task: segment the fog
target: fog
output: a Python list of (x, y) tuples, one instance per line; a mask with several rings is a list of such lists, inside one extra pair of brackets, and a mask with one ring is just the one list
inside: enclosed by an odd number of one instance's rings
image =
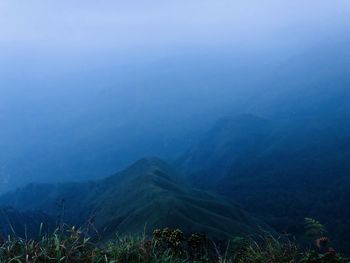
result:
[[(219, 118), (247, 112), (277, 118), (299, 115), (295, 105), (301, 102), (309, 106), (311, 99), (314, 113), (325, 100), (314, 95), (327, 92), (339, 86), (347, 86), (350, 82), (349, 74), (350, 14), (350, 1), (224, 1), (100, 1), (34, 1), (3, 0), (0, 7), (0, 192), (34, 181), (53, 182), (59, 181), (84, 180), (110, 175), (141, 157), (155, 155), (171, 160), (181, 153)], [(282, 97), (292, 98), (281, 102)]]

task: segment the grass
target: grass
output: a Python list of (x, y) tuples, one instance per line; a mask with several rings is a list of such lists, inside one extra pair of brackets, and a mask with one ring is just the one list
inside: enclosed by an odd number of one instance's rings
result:
[[(152, 237), (148, 238), (144, 235), (140, 236), (117, 236), (112, 240), (106, 243), (101, 243), (98, 238), (90, 238), (86, 231), (72, 227), (62, 226), (49, 235), (38, 233), (39, 239), (30, 239), (11, 236), (1, 240), (0, 249), (0, 263), (11, 262), (36, 263), (55, 262), (90, 263), (132, 263), (137, 262), (154, 263), (158, 262), (179, 263), (211, 262), (216, 263), (335, 263), (350, 262), (340, 254), (330, 247), (329, 240), (325, 237), (318, 238), (314, 244), (306, 248), (301, 248), (296, 241), (285, 237), (276, 238), (269, 233), (254, 239), (249, 239), (237, 237), (226, 244), (215, 244), (204, 235), (196, 233), (186, 236), (181, 230), (168, 228), (155, 230)], [(310, 223), (307, 228), (310, 229)]]

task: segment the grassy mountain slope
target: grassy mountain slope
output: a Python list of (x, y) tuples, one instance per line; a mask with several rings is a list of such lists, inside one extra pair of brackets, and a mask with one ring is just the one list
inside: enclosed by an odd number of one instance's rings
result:
[(14, 207), (20, 210), (28, 210), (39, 209), (51, 215), (64, 214), (64, 220), (72, 224), (82, 224), (88, 221), (93, 221), (98, 229), (103, 232), (105, 237), (117, 233), (138, 233), (164, 227), (180, 228), (187, 232), (199, 231), (204, 232), (215, 238), (228, 238), (234, 235), (247, 235), (259, 233), (261, 227), (266, 227), (265, 225), (248, 214), (238, 206), (222, 198), (203, 191), (199, 191), (189, 188), (176, 179), (178, 177), (171, 167), (160, 160), (155, 159), (142, 159), (127, 169), (104, 180), (94, 182), (75, 184), (47, 185), (34, 184), (2, 196), (0, 202)]
[[(346, 234), (349, 230), (349, 211), (343, 208), (350, 206), (350, 201), (346, 197), (350, 192), (349, 182), (350, 178), (350, 128), (349, 121), (345, 119), (322, 120), (314, 119), (302, 119), (290, 121), (276, 121), (245, 115), (218, 123), (199, 144), (181, 157), (177, 163), (195, 185), (215, 190), (239, 202), (245, 207), (262, 217), (279, 230), (297, 233), (302, 229), (303, 218), (307, 216), (317, 218), (328, 225), (329, 230), (334, 233), (341, 242), (346, 242)], [(200, 169), (198, 163), (206, 164)]]

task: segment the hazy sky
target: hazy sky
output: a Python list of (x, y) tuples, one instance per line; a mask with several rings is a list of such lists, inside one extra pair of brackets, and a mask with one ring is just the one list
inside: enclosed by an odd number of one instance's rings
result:
[[(0, 191), (14, 185), (39, 180), (62, 180), (83, 179), (107, 175), (145, 155), (173, 155), (187, 146), (183, 141), (188, 134), (207, 128), (214, 121), (226, 114), (247, 109), (242, 106), (250, 104), (268, 89), (286, 87), (296, 79), (310, 84), (308, 70), (315, 68), (314, 81), (330, 72), (342, 72), (344, 63), (339, 63), (338, 68), (331, 65), (337, 60), (333, 53), (338, 51), (337, 45), (342, 48), (337, 57), (348, 62), (348, 44), (335, 45), (350, 36), (350, 0), (174, 0), (125, 1), (113, 0), (98, 1), (86, 0), (0, 0)], [(261, 79), (274, 80), (281, 62), (288, 74), (295, 71), (287, 81), (283, 76), (276, 85), (261, 85)], [(320, 75), (319, 61), (325, 61)], [(286, 63), (290, 58), (294, 63)]]
[(166, 1), (155, 0), (143, 1), (120, 1), (62, 0), (58, 1), (20, 0), (1, 0), (0, 5), (0, 40), (1, 54), (6, 52), (33, 51), (62, 53), (121, 52), (154, 49), (169, 49), (183, 47), (204, 48), (213, 47), (242, 46), (246, 47), (260, 45), (264, 46), (266, 40), (269, 44), (272, 38), (275, 43), (281, 45), (289, 44), (321, 37), (326, 37), (342, 28), (349, 28), (350, 6), (350, 0), (264, 0), (188, 0)]

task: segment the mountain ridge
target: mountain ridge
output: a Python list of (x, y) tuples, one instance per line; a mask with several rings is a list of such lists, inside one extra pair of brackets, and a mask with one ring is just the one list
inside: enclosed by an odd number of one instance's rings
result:
[[(16, 209), (23, 211), (28, 210), (39, 209), (53, 215), (55, 214), (55, 204), (59, 201), (64, 207), (65, 219), (67, 223), (78, 224), (85, 224), (84, 220), (93, 220), (96, 227), (108, 237), (114, 233), (120, 234), (149, 232), (156, 228), (169, 227), (182, 229), (186, 232), (203, 232), (214, 238), (225, 239), (235, 236), (255, 235), (263, 229), (272, 229), (265, 224), (247, 213), (239, 206), (218, 195), (194, 189), (179, 182), (173, 168), (158, 158), (140, 159), (128, 168), (105, 179), (95, 182), (63, 184), (54, 186), (50, 185), (30, 185), (25, 188), (7, 194), (0, 197), (0, 204), (12, 205)], [(37, 196), (29, 198), (34, 189)]]
[[(348, 161), (350, 157), (350, 124), (348, 119), (341, 118), (342, 115), (322, 121), (318, 118), (305, 118), (289, 120), (268, 120), (269, 125), (261, 125), (260, 119), (256, 118), (256, 132), (251, 133), (245, 124), (235, 125), (235, 119), (231, 119), (232, 125), (224, 124), (222, 130), (217, 128), (218, 123), (209, 132), (210, 136), (206, 137), (183, 156), (177, 162), (181, 170), (181, 161), (185, 168), (192, 167), (187, 173), (186, 177), (197, 187), (212, 190), (224, 195), (228, 198), (236, 201), (248, 210), (274, 227), (279, 231), (302, 235), (304, 229), (303, 224), (304, 217), (316, 218), (325, 223), (340, 243), (348, 244), (346, 234), (349, 230), (349, 213), (342, 208), (350, 205), (349, 200), (343, 197), (350, 194), (350, 188), (346, 186), (350, 180), (350, 166)], [(208, 161), (206, 154), (209, 150), (217, 158), (212, 162)], [(250, 117), (240, 116), (239, 121), (244, 122), (247, 117), (248, 124), (254, 119)], [(215, 171), (218, 166), (223, 171), (218, 179)], [(200, 170), (196, 170), (196, 163), (206, 164)], [(214, 130), (218, 134), (211, 134)], [(338, 223), (334, 224), (335, 217)]]

